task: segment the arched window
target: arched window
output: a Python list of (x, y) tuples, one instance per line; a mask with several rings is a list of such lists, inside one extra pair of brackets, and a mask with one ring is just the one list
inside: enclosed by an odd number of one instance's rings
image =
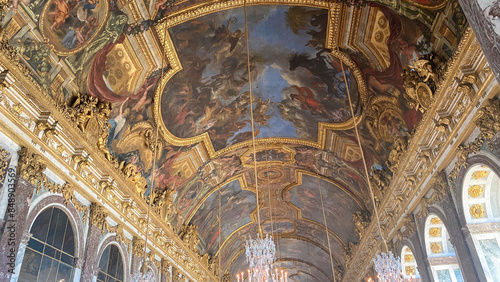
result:
[(498, 223), (500, 222), (500, 180), (497, 174), (492, 171), (489, 167), (482, 165), (475, 165), (469, 169), (464, 180), (462, 192), (463, 205), (465, 218), (484, 271), (488, 281), (497, 281), (500, 276), (500, 228)]
[(31, 237), (26, 248), (19, 276), (19, 281), (63, 281), (67, 282), (73, 280), (75, 265), (75, 244), (73, 228), (65, 212), (58, 208), (52, 207), (43, 211), (35, 220), (30, 230)]
[(451, 244), (447, 230), (441, 219), (436, 214), (431, 214), (426, 218), (425, 231), (425, 240), (426, 250), (433, 277), (436, 282), (460, 282), (464, 281), (458, 263), (453, 246)]
[(401, 262), (403, 273), (403, 274), (405, 281), (416, 281), (420, 281), (420, 276), (417, 269), (417, 265), (413, 254), (411, 249), (407, 246), (403, 246), (401, 254)]
[(124, 281), (124, 269), (123, 260), (119, 249), (115, 244), (110, 244), (104, 250), (99, 261), (99, 271), (97, 281), (104, 282), (119, 282)]

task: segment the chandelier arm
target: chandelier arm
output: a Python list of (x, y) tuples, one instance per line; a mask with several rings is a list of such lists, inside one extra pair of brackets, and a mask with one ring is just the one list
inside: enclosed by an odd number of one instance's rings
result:
[(321, 204), (324, 222), (326, 235), (328, 244), (329, 253), (331, 266), (333, 278), (333, 281), (336, 282), (336, 278), (333, 260), (331, 248), (329, 233), (328, 228), (324, 206), (322, 194), (322, 190), (321, 190), (319, 174), (317, 172), (318, 188), (320, 195)]

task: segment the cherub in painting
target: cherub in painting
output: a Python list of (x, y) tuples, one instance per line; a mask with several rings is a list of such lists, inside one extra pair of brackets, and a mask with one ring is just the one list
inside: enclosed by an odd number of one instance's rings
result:
[(50, 27), (51, 30), (58, 29), (64, 24), (67, 18), (69, 18), (70, 14), (70, 8), (67, 1), (63, 0), (54, 0), (55, 7), (54, 11), (48, 13), (49, 16), (53, 16), (53, 23)]

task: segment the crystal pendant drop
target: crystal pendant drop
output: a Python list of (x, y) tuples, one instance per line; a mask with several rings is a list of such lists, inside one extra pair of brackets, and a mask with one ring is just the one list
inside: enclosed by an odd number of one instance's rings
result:
[(402, 282), (403, 279), (400, 260), (394, 256), (390, 250), (388, 253), (383, 252), (379, 254), (377, 254), (373, 260), (374, 264), (375, 271), (377, 272), (379, 281), (388, 282)]
[(272, 265), (276, 258), (276, 248), (271, 236), (267, 234), (265, 239), (260, 238), (260, 234), (255, 240), (250, 237), (250, 239), (246, 241), (246, 258), (249, 265), (250, 270), (250, 275), (253, 281), (260, 282), (267, 282), (271, 274)]

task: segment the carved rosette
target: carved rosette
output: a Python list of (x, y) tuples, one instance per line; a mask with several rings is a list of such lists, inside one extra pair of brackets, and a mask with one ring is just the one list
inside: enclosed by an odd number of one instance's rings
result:
[(104, 224), (107, 216), (108, 215), (106, 209), (101, 205), (97, 203), (92, 203), (90, 207), (89, 223), (101, 229), (103, 229)]
[(18, 154), (19, 154), (19, 160), (17, 170), (17, 174), (23, 178), (27, 180), (34, 185), (37, 185), (38, 188), (41, 187), (41, 182), (43, 178), (43, 173), (47, 167), (40, 155), (36, 154), (26, 147), (22, 147)]

